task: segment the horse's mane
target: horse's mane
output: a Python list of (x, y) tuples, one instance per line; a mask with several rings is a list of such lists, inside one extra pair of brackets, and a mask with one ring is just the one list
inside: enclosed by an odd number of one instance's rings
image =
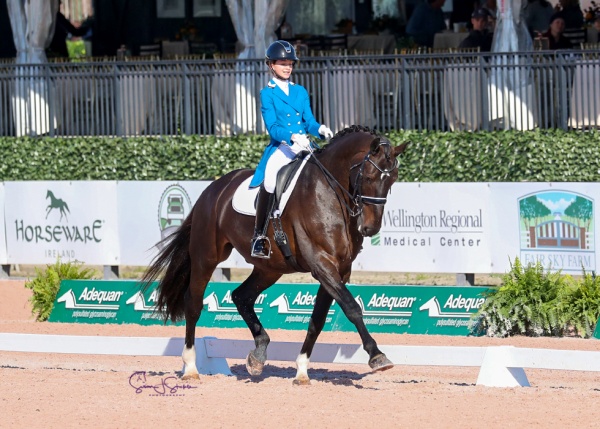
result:
[(377, 137), (382, 137), (374, 130), (372, 130), (368, 127), (360, 125), (352, 125), (339, 131), (331, 138), (329, 143), (321, 148), (321, 150), (325, 150), (339, 141), (340, 138), (346, 135), (358, 132), (365, 132)]

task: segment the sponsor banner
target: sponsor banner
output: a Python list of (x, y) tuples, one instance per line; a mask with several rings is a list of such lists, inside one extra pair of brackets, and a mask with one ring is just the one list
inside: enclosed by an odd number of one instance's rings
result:
[[(8, 262), (6, 242), (5, 224), (0, 225), (0, 264), (7, 264)], [(5, 208), (5, 188), (4, 183), (0, 182), (0, 208)]]
[(600, 197), (600, 187), (593, 183), (493, 183), (489, 185), (493, 195), (491, 211), (494, 215), (494, 249), (492, 253), (493, 267), (492, 272), (507, 272), (510, 268), (510, 261), (518, 256), (524, 265), (540, 262), (546, 269), (581, 275), (583, 269), (588, 272), (598, 270), (598, 256), (596, 250), (596, 203)]
[[(599, 263), (596, 248), (596, 203), (600, 198), (600, 186), (596, 183), (396, 183), (384, 209), (381, 231), (373, 237), (365, 238), (362, 249), (353, 265), (354, 271), (446, 273), (504, 273), (510, 270), (510, 263), (518, 256), (524, 264), (539, 262), (547, 269), (573, 274), (598, 270)], [(81, 261), (89, 265), (124, 265), (147, 266), (158, 251), (157, 243), (177, 228), (189, 213), (203, 191), (212, 182), (5, 182), (0, 189), (0, 203), (4, 209), (4, 230), (0, 232), (0, 263), (40, 264), (53, 263), (58, 258)], [(219, 266), (223, 268), (252, 268), (236, 250)]]
[(65, 181), (36, 182), (5, 182), (4, 213), (8, 263), (47, 264), (55, 263), (59, 257), (63, 261), (79, 261), (92, 265), (120, 265), (116, 191), (116, 181), (71, 182)]
[[(201, 194), (211, 182), (207, 181), (157, 182), (141, 181), (127, 181), (118, 183), (117, 192), (121, 265), (147, 266), (161, 247), (160, 242), (178, 228), (189, 214), (192, 208)], [(246, 268), (250, 267), (237, 252), (227, 260), (223, 262), (219, 267), (242, 267)]]
[[(485, 301), (481, 294), (489, 288), (473, 287), (378, 286), (359, 286), (350, 285), (349, 289), (362, 309), (365, 323), (372, 333), (407, 333), (414, 334), (469, 335), (469, 324), (471, 317)], [(62, 282), (49, 321), (54, 322), (89, 323), (132, 323), (146, 325), (164, 323), (159, 314), (155, 313), (156, 295), (155, 284), (142, 295), (137, 281), (80, 281), (71, 280)], [(276, 284), (259, 295), (255, 305), (256, 312), (266, 329), (306, 330), (311, 316), (319, 284)], [(240, 283), (209, 283), (205, 294), (204, 306), (198, 326), (222, 328), (241, 328), (246, 327), (231, 298), (232, 293)], [(329, 310), (324, 327), (325, 331), (357, 331), (335, 302)]]
[(394, 185), (385, 207), (381, 230), (376, 236), (364, 240), (363, 249), (353, 265), (355, 270), (374, 271), (444, 272), (491, 273), (494, 226), (491, 221), (490, 204), (491, 194), (488, 184), (482, 183), (402, 183)]
[[(470, 334), (469, 328), (472, 314), (473, 316), (485, 301), (482, 294), (490, 288), (479, 287), (419, 286), (352, 286), (351, 290), (362, 309), (365, 323), (370, 332), (387, 333), (456, 335), (466, 336)], [(343, 314), (338, 319), (339, 330), (354, 330), (353, 326), (345, 318)]]
[(600, 339), (600, 319), (599, 319), (596, 325), (595, 332), (594, 330), (593, 338)]

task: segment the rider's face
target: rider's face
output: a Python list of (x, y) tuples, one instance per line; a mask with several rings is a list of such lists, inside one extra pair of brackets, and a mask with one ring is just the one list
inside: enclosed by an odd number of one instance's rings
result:
[(288, 79), (292, 73), (294, 64), (294, 61), (290, 60), (276, 60), (272, 65), (276, 75), (284, 79)]

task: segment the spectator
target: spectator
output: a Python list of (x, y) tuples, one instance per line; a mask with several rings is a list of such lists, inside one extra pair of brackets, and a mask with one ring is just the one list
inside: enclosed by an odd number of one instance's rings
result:
[(481, 8), (487, 10), (488, 14), (489, 14), (488, 19), (488, 30), (493, 33), (495, 29), (497, 18), (497, 0), (482, 0), (479, 7), (476, 7), (476, 9)]
[(577, 29), (582, 28), (584, 21), (583, 13), (580, 7), (579, 0), (559, 0), (560, 7), (560, 11), (564, 20), (565, 24), (565, 28), (570, 29)]
[(563, 33), (566, 27), (565, 25), (565, 21), (561, 13), (555, 13), (550, 20), (549, 30), (541, 36), (548, 38), (549, 42), (549, 50), (568, 49), (572, 49), (572, 44), (568, 38), (564, 37)]
[(413, 38), (416, 43), (422, 46), (433, 47), (434, 35), (446, 29), (442, 8), (446, 0), (426, 0), (417, 5), (407, 24), (406, 33)]
[(48, 49), (48, 57), (68, 57), (69, 55), (67, 45), (67, 39), (70, 35), (80, 37), (86, 35), (90, 29), (86, 27), (76, 27), (59, 11), (56, 18), (55, 29), (53, 37)]
[(528, 2), (524, 9), (524, 19), (528, 29), (532, 36), (546, 32), (548, 30), (551, 18), (555, 12), (553, 6), (546, 0), (528, 0)]
[[(596, 43), (600, 43), (600, 12), (599, 12), (597, 13), (596, 13), (593, 24), (593, 27), (596, 29), (597, 33)], [(594, 41), (589, 41), (592, 42)]]
[(473, 12), (477, 8), (478, 2), (475, 0), (453, 0), (453, 9), (450, 16), (450, 27), (451, 29), (454, 23), (465, 23), (469, 21)]
[(485, 0), (484, 4), (480, 7), (487, 10), (488, 11), (490, 20), (495, 21), (497, 18), (497, 1), (495, 0)]
[(465, 39), (459, 45), (460, 48), (474, 48), (479, 47), (481, 52), (489, 52), (491, 51), (493, 36), (488, 30), (488, 20), (490, 16), (488, 10), (481, 8), (474, 11), (471, 16), (471, 21), (473, 28)]

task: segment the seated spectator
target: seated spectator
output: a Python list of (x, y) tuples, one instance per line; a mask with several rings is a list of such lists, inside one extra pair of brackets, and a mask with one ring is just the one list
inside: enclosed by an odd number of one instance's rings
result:
[(471, 21), (473, 28), (467, 37), (459, 45), (460, 48), (474, 48), (479, 47), (481, 52), (487, 52), (491, 51), (493, 36), (488, 29), (488, 22), (490, 15), (486, 9), (481, 8), (474, 11), (471, 16)]
[(582, 28), (584, 21), (583, 13), (580, 7), (579, 0), (559, 0), (560, 12), (565, 22), (565, 28), (570, 29)]
[(596, 14), (594, 19), (593, 26), (596, 29), (597, 33), (597, 39), (594, 41), (590, 41), (588, 42), (595, 43), (600, 43), (600, 12)]
[(532, 36), (545, 32), (548, 30), (551, 18), (555, 12), (553, 6), (546, 0), (529, 0), (523, 11), (525, 23)]
[(418, 44), (422, 46), (433, 47), (434, 35), (446, 29), (443, 12), (441, 10), (446, 0), (427, 0), (418, 4), (412, 14), (407, 24), (406, 33)]
[(541, 36), (548, 38), (549, 42), (549, 50), (567, 49), (571, 49), (573, 47), (569, 39), (568, 39), (563, 35), (565, 28), (565, 21), (561, 13), (556, 13), (551, 17), (550, 23), (549, 30)]

